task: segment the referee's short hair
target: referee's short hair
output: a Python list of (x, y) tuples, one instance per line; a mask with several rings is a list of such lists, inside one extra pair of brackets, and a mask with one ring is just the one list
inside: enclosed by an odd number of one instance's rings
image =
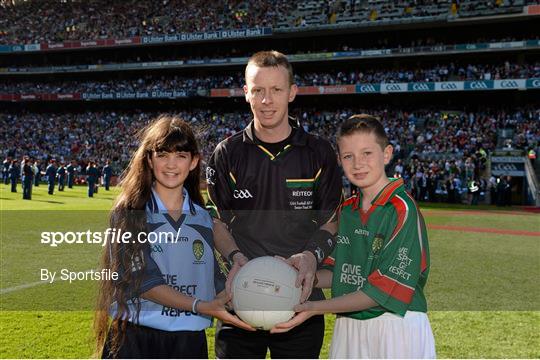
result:
[(350, 117), (342, 123), (338, 132), (337, 140), (345, 136), (351, 135), (357, 132), (364, 133), (374, 133), (377, 142), (383, 150), (389, 145), (389, 140), (384, 128), (380, 121), (375, 117), (368, 114), (357, 114)]
[(261, 51), (256, 53), (249, 58), (245, 71), (245, 74), (247, 74), (247, 70), (250, 65), (261, 67), (275, 67), (282, 66), (288, 71), (289, 79), (289, 85), (294, 85), (294, 76), (293, 72), (292, 67), (286, 56), (283, 53), (273, 50), (270, 51)]

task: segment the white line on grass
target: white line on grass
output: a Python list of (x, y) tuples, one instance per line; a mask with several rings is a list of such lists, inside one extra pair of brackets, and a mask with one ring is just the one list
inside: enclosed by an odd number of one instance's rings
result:
[[(0, 295), (8, 294), (9, 293), (26, 289), (45, 284), (49, 284), (51, 282), (47, 280), (43, 280), (41, 281), (40, 281), (29, 283), (24, 284), (8, 288), (0, 289)], [(91, 270), (86, 270), (89, 271)]]
[(49, 281), (36, 281), (38, 282), (29, 283), (16, 286), (8, 288), (2, 289), (0, 289), (0, 295), (2, 295), (13, 292), (33, 287), (49, 283)]

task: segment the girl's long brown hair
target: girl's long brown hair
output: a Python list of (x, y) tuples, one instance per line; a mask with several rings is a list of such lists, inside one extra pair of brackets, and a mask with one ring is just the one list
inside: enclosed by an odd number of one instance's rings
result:
[[(140, 143), (122, 177), (120, 194), (117, 198), (109, 217), (110, 228), (132, 233), (131, 239), (136, 239), (140, 232), (146, 233), (146, 218), (145, 207), (150, 198), (154, 176), (148, 162), (154, 150), (168, 152), (183, 151), (190, 152), (192, 156), (200, 156), (196, 139), (191, 127), (183, 120), (175, 116), (161, 115), (138, 133)], [(100, 358), (106, 340), (110, 351), (109, 356), (115, 357), (124, 339), (128, 319), (132, 317), (128, 305), (129, 300), (134, 303), (136, 311), (134, 319), (138, 319), (140, 308), (140, 300), (138, 292), (145, 271), (132, 271), (133, 264), (143, 259), (141, 250), (149, 244), (137, 242), (128, 244), (106, 242), (101, 259), (101, 268), (119, 273), (119, 281), (105, 280), (100, 282), (96, 311), (94, 321), (94, 329), (96, 341), (96, 356)], [(203, 206), (203, 198), (200, 191), (200, 160), (195, 169), (191, 170), (183, 185), (193, 202)], [(109, 311), (114, 304), (116, 308), (116, 313), (110, 322)], [(146, 264), (142, 263), (143, 270)]]

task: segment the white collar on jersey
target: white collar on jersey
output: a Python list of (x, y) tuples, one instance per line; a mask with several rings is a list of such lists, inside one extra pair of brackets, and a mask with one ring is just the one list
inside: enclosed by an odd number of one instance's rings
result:
[[(182, 191), (183, 198), (182, 213), (185, 214), (189, 214), (191, 210), (190, 207), (190, 200), (189, 195), (186, 189), (184, 187)], [(163, 202), (160, 198), (158, 194), (155, 190), (153, 184), (152, 189), (152, 193), (156, 202), (157, 207), (159, 212), (162, 213), (167, 213), (168, 211)]]

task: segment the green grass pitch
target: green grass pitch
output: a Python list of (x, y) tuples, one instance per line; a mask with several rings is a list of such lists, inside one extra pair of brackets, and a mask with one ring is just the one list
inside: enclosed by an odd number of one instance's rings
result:
[[(431, 204), (423, 209), (428, 226), (453, 226), (497, 229), (502, 233), (485, 233), (429, 229), (431, 256), (431, 272), (426, 291), (429, 307), (429, 315), (435, 336), (438, 358), (540, 358), (540, 349), (540, 244), (539, 236), (504, 234), (504, 230), (522, 230), (540, 233), (540, 216), (531, 214), (486, 206), (471, 212), (469, 207), (455, 206), (439, 206)], [(92, 356), (92, 336), (91, 327), (97, 282), (87, 281), (68, 283), (63, 281), (40, 285), (40, 268), (56, 270), (64, 268), (79, 271), (97, 268), (101, 246), (94, 244), (66, 244), (54, 248), (40, 242), (40, 232), (45, 231), (66, 231), (103, 230), (107, 224), (107, 214), (118, 191), (115, 187), (108, 193), (102, 187), (93, 199), (86, 197), (86, 187), (77, 187), (49, 196), (44, 185), (33, 189), (33, 201), (23, 201), (20, 184), (16, 194), (10, 193), (9, 186), (1, 184), (0, 189), (1, 212), (0, 229), (0, 255), (1, 259), (0, 280), (0, 358), (83, 358)], [(326, 317), (326, 336), (321, 357), (327, 357), (331, 340), (334, 315)], [(210, 356), (214, 358), (213, 345), (214, 328), (207, 330)]]

